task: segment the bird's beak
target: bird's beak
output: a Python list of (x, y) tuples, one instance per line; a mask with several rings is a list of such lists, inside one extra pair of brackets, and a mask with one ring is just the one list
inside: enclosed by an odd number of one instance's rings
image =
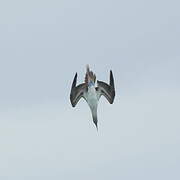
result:
[(97, 122), (94, 122), (94, 123), (96, 126), (97, 131), (98, 131), (98, 127)]

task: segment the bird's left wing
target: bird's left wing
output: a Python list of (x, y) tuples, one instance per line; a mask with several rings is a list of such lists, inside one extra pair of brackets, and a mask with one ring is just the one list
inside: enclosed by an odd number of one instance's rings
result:
[(86, 89), (86, 84), (84, 83), (80, 84), (77, 86), (76, 87), (77, 79), (77, 73), (76, 73), (72, 84), (70, 96), (70, 100), (73, 107), (75, 107), (78, 102), (82, 96), (84, 99), (84, 93)]

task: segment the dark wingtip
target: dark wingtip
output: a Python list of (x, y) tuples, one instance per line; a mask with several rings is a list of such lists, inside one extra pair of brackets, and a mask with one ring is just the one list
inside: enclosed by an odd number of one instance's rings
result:
[(113, 104), (115, 96), (115, 90), (114, 79), (113, 74), (111, 69), (110, 71), (110, 84), (112, 96), (112, 102), (111, 100), (110, 104)]
[(76, 87), (77, 79), (77, 71), (74, 77), (73, 83), (72, 84), (72, 88)]
[(74, 78), (78, 79), (77, 78), (77, 71)]
[(113, 73), (111, 69), (110, 72), (110, 78), (113, 78)]
[(113, 87), (114, 90), (114, 79), (113, 74), (111, 69), (110, 71), (110, 86)]
[(73, 104), (73, 91), (76, 86), (77, 80), (77, 71), (76, 74), (75, 74), (71, 88), (70, 96), (70, 100), (73, 108), (74, 107), (76, 106)]

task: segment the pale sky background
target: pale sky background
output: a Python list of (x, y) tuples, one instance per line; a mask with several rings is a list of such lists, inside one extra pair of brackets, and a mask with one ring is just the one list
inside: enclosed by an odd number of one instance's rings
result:
[[(116, 180), (120, 179), (125, 180), (180, 180), (180, 174), (180, 31), (180, 2), (176, 0), (153, 0), (149, 1), (141, 0), (116, 1), (112, 0), (93, 0), (89, 1), (81, 0), (53, 0), (49, 1), (41, 0), (26, 1), (22, 0), (1, 0), (0, 5), (0, 180), (7, 180)], [(81, 83), (84, 78), (85, 64), (89, 64), (99, 80), (109, 81), (109, 69), (113, 70), (116, 88), (116, 97), (113, 105), (108, 104), (105, 98), (100, 99), (98, 112), (99, 126), (99, 132), (97, 132), (92, 120), (89, 108), (82, 99), (76, 108), (72, 108), (69, 99), (70, 88), (75, 72), (78, 72), (78, 82)]]

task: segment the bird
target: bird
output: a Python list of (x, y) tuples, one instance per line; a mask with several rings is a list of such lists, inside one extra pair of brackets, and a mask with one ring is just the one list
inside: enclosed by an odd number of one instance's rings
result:
[(98, 131), (98, 123), (97, 112), (98, 104), (99, 100), (102, 95), (107, 99), (110, 104), (113, 104), (115, 96), (115, 90), (114, 79), (113, 74), (111, 69), (110, 72), (110, 79), (109, 84), (106, 83), (102, 81), (97, 80), (97, 87), (96, 84), (96, 76), (90, 69), (89, 65), (86, 65), (86, 71), (84, 83), (77, 85), (77, 71), (76, 73), (73, 80), (70, 93), (70, 100), (72, 107), (75, 107), (81, 98), (85, 99), (85, 100), (89, 106), (92, 114), (92, 118), (95, 125)]

